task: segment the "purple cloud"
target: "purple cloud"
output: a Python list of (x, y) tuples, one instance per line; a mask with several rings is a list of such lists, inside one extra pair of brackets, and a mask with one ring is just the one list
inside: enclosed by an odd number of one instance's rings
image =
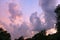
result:
[(45, 22), (46, 25), (45, 26), (46, 28), (50, 28), (54, 27), (54, 25), (56, 22), (56, 13), (55, 15), (54, 10), (56, 6), (56, 0), (47, 0), (43, 1), (45, 0), (40, 0), (39, 3), (39, 4), (41, 7), (45, 15), (44, 19), (45, 17), (45, 20), (46, 24)]
[(32, 29), (35, 31), (41, 31), (42, 30), (42, 26), (40, 18), (37, 16), (37, 12), (36, 12), (32, 13), (32, 15), (30, 17), (30, 21), (32, 24), (34, 28)]
[(16, 16), (22, 16), (22, 14), (21, 10), (18, 9), (18, 5), (15, 3), (9, 3), (9, 11), (11, 15), (11, 17), (10, 18), (12, 22), (12, 19), (16, 19)]

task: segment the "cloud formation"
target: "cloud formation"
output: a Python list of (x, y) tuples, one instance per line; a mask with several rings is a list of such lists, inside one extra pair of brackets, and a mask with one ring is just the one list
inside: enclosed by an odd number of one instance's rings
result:
[[(28, 34), (30, 34), (26, 32), (30, 30), (29, 29), (27, 25), (25, 24), (27, 23), (22, 23), (21, 25), (11, 24), (10, 23), (11, 28), (12, 26), (14, 30), (11, 34), (12, 38), (19, 38), (21, 36), (27, 37)], [(17, 36), (17, 34), (18, 34), (18, 35)]]
[(40, 0), (39, 3), (39, 7), (40, 5), (44, 13), (45, 17), (44, 16), (45, 20), (45, 25), (46, 23), (45, 27), (47, 28), (51, 28), (55, 26), (54, 25), (56, 22), (56, 13), (55, 15), (54, 10), (56, 6), (56, 0), (47, 0), (43, 1), (45, 0)]
[(40, 18), (37, 16), (37, 12), (33, 12), (35, 13), (32, 13), (30, 17), (30, 21), (32, 24), (34, 28), (33, 30), (36, 31), (41, 31), (42, 30), (42, 26)]
[[(11, 15), (9, 19), (10, 19), (11, 23), (10, 25), (13, 29), (13, 32), (11, 32), (12, 38), (13, 40), (13, 38), (17, 38), (21, 36), (27, 37), (31, 37), (32, 36), (32, 32), (31, 27), (28, 27), (31, 25), (27, 25), (27, 21), (26, 23), (23, 19), (23, 16), (21, 10), (19, 10), (16, 3), (9, 3), (9, 11)], [(17, 8), (17, 9), (16, 10), (16, 8)], [(28, 23), (28, 24), (29, 24), (30, 23)], [(33, 27), (32, 26), (32, 28), (33, 28)], [(34, 36), (34, 33), (33, 34)], [(17, 36), (17, 34), (18, 34), (18, 35)]]
[(16, 19), (17, 16), (20, 17), (22, 16), (22, 13), (20, 9), (19, 11), (18, 4), (14, 3), (9, 3), (9, 11), (11, 15), (10, 19), (11, 18), (12, 19)]
[[(36, 33), (36, 31), (40, 31), (44, 29), (52, 28), (56, 22), (55, 22), (56, 20), (55, 16), (56, 16), (54, 12), (55, 6), (57, 6), (55, 5), (55, 0), (45, 0), (45, 1), (44, 0), (40, 0), (40, 3), (39, 4), (41, 7), (43, 11), (43, 15), (40, 15), (39, 17), (37, 12), (32, 13), (30, 17), (30, 23), (25, 22), (23, 19), (26, 19), (26, 18), (23, 18), (23, 14), (19, 7), (18, 7), (19, 5), (15, 3), (12, 2), (11, 4), (9, 0), (9, 4), (8, 4), (8, 10), (11, 15), (11, 16), (8, 17), (9, 21), (6, 19), (6, 22), (3, 22), (2, 21), (0, 23), (5, 26), (3, 27), (11, 34), (13, 40), (14, 38), (17, 38), (21, 36), (24, 36), (24, 37), (31, 37), (31, 35), (34, 35)], [(43, 17), (44, 16), (45, 19), (43, 19), (41, 17)], [(5, 18), (2, 18), (2, 20), (4, 21), (3, 19)], [(3, 7), (1, 7), (1, 10)], [(44, 22), (44, 24), (41, 23)], [(7, 6), (5, 5), (5, 7)], [(9, 23), (9, 25), (7, 25)], [(17, 0), (15, 2), (16, 2)], [(2, 14), (2, 13), (0, 12)], [(10, 23), (9, 22), (10, 21)], [(41, 21), (43, 21), (41, 22)], [(12, 1), (12, 0), (11, 0)], [(41, 3), (41, 4), (40, 4)], [(2, 5), (2, 4), (1, 4)], [(42, 13), (41, 13), (42, 14)], [(7, 14), (6, 14), (7, 15)], [(0, 18), (1, 19), (1, 18)], [(41, 19), (40, 18), (41, 18)], [(8, 22), (8, 23), (7, 22)], [(7, 24), (6, 23), (7, 23)], [(45, 24), (45, 25), (44, 25)], [(18, 35), (17, 35), (18, 34)]]

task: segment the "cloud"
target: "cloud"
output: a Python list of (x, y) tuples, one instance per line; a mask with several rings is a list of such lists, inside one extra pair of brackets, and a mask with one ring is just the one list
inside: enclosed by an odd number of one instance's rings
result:
[(52, 29), (48, 29), (46, 32), (47, 37), (49, 34), (51, 35), (57, 32), (57, 29), (55, 28), (50, 28)]
[[(21, 36), (27, 37), (31, 37), (32, 33), (31, 26), (30, 29), (28, 24), (27, 26), (27, 23), (23, 20), (23, 16), (21, 10), (19, 10), (18, 6), (17, 8), (18, 4), (14, 3), (9, 3), (9, 11), (11, 15), (9, 18), (11, 22), (10, 26), (13, 28), (13, 32), (11, 32), (12, 39), (17, 38)], [(18, 34), (18, 35), (17, 36), (17, 34)]]
[[(11, 32), (12, 39), (22, 37), (20, 36), (24, 36), (24, 38), (29, 37), (33, 36), (32, 35), (32, 31), (29, 26), (29, 24), (28, 26), (26, 22), (24, 22), (20, 25), (17, 25), (13, 24), (15, 25), (11, 24), (9, 25), (14, 29), (13, 32)], [(17, 34), (18, 34), (18, 35), (17, 36)], [(34, 34), (33, 33), (33, 35), (34, 35)]]
[[(13, 28), (13, 32), (11, 32), (12, 40), (16, 38), (19, 38), (20, 36), (24, 36), (26, 32), (25, 32), (23, 35), (22, 30), (19, 29), (23, 23), (23, 16), (21, 10), (19, 10), (16, 3), (10, 3), (9, 6), (9, 11), (11, 15), (9, 18), (11, 22), (10, 26)], [(24, 28), (23, 27), (23, 29), (24, 29)], [(25, 31), (26, 31), (26, 30), (25, 29)], [(18, 34), (18, 35), (17, 36), (17, 34)]]
[(25, 37), (29, 35), (28, 30), (29, 32), (29, 27), (28, 26), (25, 22), (20, 26), (22, 27), (18, 28), (18, 30), (22, 37), (23, 36)]
[[(44, 13), (43, 15), (40, 15), (40, 17), (38, 17), (37, 13), (38, 14), (37, 12), (32, 13), (30, 17), (30, 23), (28, 23), (22, 19), (26, 19), (26, 18), (23, 18), (23, 14), (19, 7), (21, 7), (18, 4), (15, 3), (10, 3), (10, 0), (9, 0), (9, 2), (8, 2), (9, 4), (8, 4), (8, 10), (10, 14), (12, 15), (7, 18), (7, 19), (3, 20), (4, 18), (3, 17), (0, 23), (5, 26), (4, 27), (11, 35), (12, 36), (12, 39), (16, 38), (17, 37), (17, 38), (21, 36), (24, 36), (24, 37), (31, 37), (31, 35), (34, 35), (36, 33), (36, 31), (40, 31), (45, 28), (46, 29), (46, 28), (50, 28), (53, 27), (54, 24), (55, 23), (55, 20), (56, 18), (55, 18), (55, 15), (53, 11), (54, 11), (55, 8), (55, 0), (54, 1), (53, 0), (46, 0), (45, 1), (43, 0), (42, 0), (40, 5), (43, 10)], [(44, 16), (45, 20), (41, 18), (42, 17)], [(41, 21), (44, 22), (44, 24), (41, 24)], [(1, 7), (1, 10), (3, 7)], [(9, 23), (9, 25), (7, 25)], [(17, 0), (15, 1), (16, 2)], [(46, 25), (43, 25), (46, 24)], [(3, 20), (3, 22), (2, 21)], [(4, 21), (6, 21), (4, 22)], [(19, 34), (17, 35), (17, 34)], [(11, 0), (12, 1), (12, 0)], [(2, 5), (2, 4), (1, 4)], [(5, 6), (6, 7), (6, 6)], [(2, 12), (1, 12), (2, 13)], [(6, 12), (7, 13), (7, 12)], [(7, 14), (6, 14), (7, 15)], [(5, 16), (4, 16), (5, 17)], [(1, 18), (0, 18), (1, 19)], [(40, 18), (41, 18), (41, 19)], [(7, 23), (7, 24), (6, 23)]]
[[(0, 22), (3, 26), (4, 29), (6, 29), (11, 35), (12, 40), (21, 36), (24, 36), (24, 37), (31, 37), (32, 33), (31, 27), (29, 28), (29, 25), (27, 25), (27, 23), (25, 21), (23, 21), (23, 15), (22, 12), (19, 7), (18, 7), (19, 5), (15, 3), (10, 3), (10, 1), (8, 2), (9, 3), (8, 6), (7, 5), (4, 5), (4, 8), (5, 8), (4, 13), (2, 14), (3, 11), (2, 12), (0, 12), (3, 16), (2, 15), (0, 19), (1, 21)], [(8, 13), (7, 11), (9, 11), (9, 15), (5, 14), (5, 13)], [(1, 9), (3, 9), (3, 7), (1, 6)], [(6, 12), (5, 10), (7, 10)], [(7, 16), (6, 18), (5, 16)], [(10, 15), (12, 15), (10, 16)], [(1, 4), (2, 5), (2, 4)], [(6, 7), (6, 8), (5, 7)], [(4, 14), (4, 15), (3, 15)], [(5, 16), (4, 15), (5, 15)], [(5, 20), (4, 20), (5, 19)], [(2, 20), (3, 20), (3, 21)], [(25, 22), (25, 23), (24, 22)], [(18, 35), (17, 35), (18, 34)]]
[(10, 19), (11, 18), (12, 19), (16, 19), (16, 15), (17, 16), (21, 17), (22, 15), (21, 9), (20, 11), (19, 8), (18, 4), (14, 3), (9, 3), (9, 11), (11, 15)]
[(44, 13), (45, 22), (46, 26), (45, 24), (46, 29), (49, 28), (55, 27), (54, 26), (54, 25), (56, 22), (56, 13), (55, 15), (54, 10), (56, 6), (56, 0), (47, 0), (43, 1), (45, 0), (40, 0), (39, 3), (39, 5), (42, 9)]
[(8, 5), (9, 11), (11, 15), (9, 18), (12, 23), (15, 24), (22, 24), (23, 20), (23, 18), (22, 11), (20, 9), (18, 4), (14, 3), (9, 3), (9, 7)]
[(0, 25), (3, 25), (1, 26), (0, 27), (4, 27), (7, 26), (4, 22), (0, 21)]
[(6, 25), (1, 21), (0, 22), (0, 28), (4, 28), (2, 29), (6, 30), (5, 26), (8, 26)]
[(42, 26), (40, 18), (37, 16), (37, 12), (36, 12), (32, 13), (32, 15), (30, 17), (30, 21), (32, 24), (34, 28), (32, 29), (35, 31), (41, 31), (42, 30)]

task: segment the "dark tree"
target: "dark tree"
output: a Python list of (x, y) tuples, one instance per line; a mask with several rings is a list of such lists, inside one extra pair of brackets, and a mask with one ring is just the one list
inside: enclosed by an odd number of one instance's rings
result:
[(47, 36), (45, 35), (45, 31), (45, 30), (38, 33), (34, 36), (31, 38), (34, 40), (47, 40)]
[(47, 40), (57, 40), (57, 34), (56, 33), (51, 35), (50, 34), (47, 36)]
[(27, 40), (34, 40), (31, 38), (26, 38), (28, 39), (24, 39)]
[(9, 33), (6, 32), (8, 31), (4, 31), (1, 27), (0, 30), (0, 40), (11, 40), (11, 37)]
[(60, 32), (60, 3), (55, 10), (55, 12), (57, 16), (57, 23), (56, 24), (58, 32)]
[(24, 40), (24, 37), (22, 36), (17, 39), (14, 40)]
[(57, 21), (56, 25), (57, 29), (58, 33), (57, 31), (57, 40), (60, 40), (60, 3), (55, 10), (55, 12), (57, 16)]

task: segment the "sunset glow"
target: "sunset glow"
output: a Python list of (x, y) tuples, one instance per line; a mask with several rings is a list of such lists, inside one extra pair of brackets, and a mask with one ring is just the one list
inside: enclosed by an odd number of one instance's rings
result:
[[(56, 15), (53, 10), (55, 9), (56, 5), (60, 4), (60, 0), (54, 0), (56, 1), (53, 0), (49, 1), (51, 0), (48, 1), (49, 3), (48, 2), (47, 4), (47, 0), (46, 1), (42, 0), (0, 0), (0, 28), (4, 28), (3, 29), (8, 31), (11, 35), (12, 36), (12, 40), (16, 39), (14, 38), (19, 38), (20, 36), (24, 36), (26, 38), (30, 38), (31, 37), (42, 30), (46, 29), (46, 35), (51, 34), (53, 34), (57, 32), (57, 29), (55, 28), (56, 24)], [(57, 1), (58, 1), (58, 2), (57, 3)], [(53, 4), (53, 2), (54, 2), (54, 3)], [(48, 29), (48, 30), (47, 31), (47, 29)]]

